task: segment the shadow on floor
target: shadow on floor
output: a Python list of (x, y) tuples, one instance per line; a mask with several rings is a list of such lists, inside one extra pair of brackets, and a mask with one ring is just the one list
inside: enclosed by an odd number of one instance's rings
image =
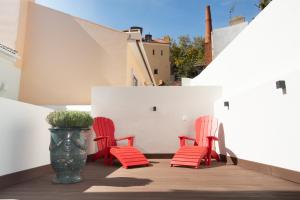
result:
[[(25, 182), (0, 190), (0, 200), (4, 198), (5, 199), (16, 199), (20, 200), (20, 197), (14, 198), (10, 198), (7, 194), (22, 192), (23, 194), (24, 190), (33, 195), (37, 194), (49, 195), (49, 197), (56, 197), (51, 194), (54, 193), (60, 193), (71, 192), (75, 196), (82, 194), (85, 191), (92, 186), (96, 185), (97, 186), (120, 187), (146, 186), (153, 181), (149, 179), (138, 178), (124, 177), (115, 177), (109, 178), (108, 176), (114, 172), (120, 169), (120, 165), (107, 166), (102, 163), (98, 161), (96, 162), (91, 162), (86, 165), (82, 174), (84, 181), (79, 183), (73, 184), (56, 184), (52, 183), (52, 179), (54, 178), (55, 174), (47, 174), (42, 177), (38, 178)], [(2, 194), (6, 194), (6, 196), (2, 196)]]
[(126, 177), (114, 177), (112, 178), (107, 178), (103, 179), (102, 183), (100, 182), (98, 182), (97, 186), (104, 186), (121, 187), (126, 187), (141, 186), (145, 186), (151, 183), (153, 181), (149, 179), (134, 178)]

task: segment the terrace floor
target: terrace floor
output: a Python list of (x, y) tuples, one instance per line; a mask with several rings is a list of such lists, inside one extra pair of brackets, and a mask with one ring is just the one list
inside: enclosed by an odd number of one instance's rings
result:
[(179, 167), (169, 168), (169, 160), (160, 159), (158, 160), (151, 160), (152, 166), (146, 167), (129, 169), (127, 170), (118, 166), (109, 167), (105, 166), (101, 163), (88, 163), (84, 170), (83, 175), (85, 180), (81, 183), (69, 185), (62, 185), (52, 184), (51, 181), (53, 174), (46, 174), (42, 177), (7, 188), (0, 190), (0, 199), (22, 199), (38, 200), (47, 199), (51, 200), (62, 199), (66, 200), (89, 199), (107, 199), (111, 200), (120, 199), (130, 200), (141, 199), (145, 200), (150, 199), (158, 200), (173, 199), (278, 199), (300, 199), (300, 184), (298, 184), (244, 169), (240, 167), (232, 165), (225, 165), (221, 163), (213, 163), (210, 168), (202, 167), (198, 169)]

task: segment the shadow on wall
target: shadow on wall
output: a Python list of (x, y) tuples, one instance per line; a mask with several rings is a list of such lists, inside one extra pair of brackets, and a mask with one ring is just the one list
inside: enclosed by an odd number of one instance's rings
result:
[(236, 165), (238, 164), (238, 160), (237, 157), (230, 149), (226, 148), (225, 139), (225, 134), (223, 122), (222, 124), (221, 122), (219, 126), (218, 137), (219, 140), (218, 140), (220, 155), (220, 157), (222, 161), (227, 163), (228, 162), (227, 157), (228, 154), (233, 164)]

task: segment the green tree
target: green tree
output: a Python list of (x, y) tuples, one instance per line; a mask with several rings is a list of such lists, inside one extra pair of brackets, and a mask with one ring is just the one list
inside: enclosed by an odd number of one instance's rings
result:
[(259, 9), (262, 10), (273, 0), (260, 0), (258, 6)]
[(183, 77), (193, 78), (198, 75), (198, 71), (196, 65), (200, 63), (203, 63), (204, 57), (204, 39), (201, 37), (196, 37), (191, 40), (190, 36), (185, 35), (184, 36), (180, 36), (177, 41), (172, 40), (171, 45), (171, 63), (174, 70), (175, 75), (176, 79), (179, 79)]

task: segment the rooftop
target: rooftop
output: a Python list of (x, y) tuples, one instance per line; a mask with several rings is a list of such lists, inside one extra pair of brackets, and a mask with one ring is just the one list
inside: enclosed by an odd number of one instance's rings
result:
[[(151, 43), (155, 43), (164, 44), (170, 44), (170, 42), (168, 42), (163, 39), (159, 38), (154, 38), (156, 39), (152, 39)], [(143, 41), (146, 42), (147, 44), (147, 41)]]

